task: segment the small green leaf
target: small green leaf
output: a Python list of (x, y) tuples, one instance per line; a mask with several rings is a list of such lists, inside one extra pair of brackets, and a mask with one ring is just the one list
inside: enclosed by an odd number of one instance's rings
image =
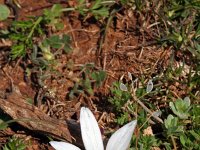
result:
[(1, 120), (0, 121), (0, 130), (3, 130), (7, 128), (8, 127), (8, 123), (4, 122)]
[(42, 42), (44, 46), (47, 46), (45, 47), (49, 46), (53, 48), (58, 49), (63, 48), (66, 53), (70, 52), (71, 51), (70, 44), (71, 40), (69, 36), (64, 34), (64, 35), (60, 37), (61, 36), (55, 35), (54, 35), (46, 39)]
[(95, 2), (92, 7), (91, 9), (99, 9), (97, 8), (101, 7), (101, 0), (95, 0)]
[(107, 17), (109, 14), (109, 12), (107, 8), (103, 7), (102, 8), (95, 10), (91, 10), (97, 20), (99, 17)]
[(168, 115), (167, 119), (164, 120), (164, 124), (167, 130), (167, 132), (169, 136), (172, 135), (177, 134), (183, 132), (183, 126), (180, 125), (179, 122), (178, 118), (171, 115)]
[(10, 14), (10, 10), (9, 9), (6, 5), (0, 4), (0, 21), (4, 20), (8, 18)]
[(106, 72), (104, 71), (100, 71), (98, 72), (92, 72), (91, 76), (93, 80), (94, 79), (96, 82), (95, 84), (98, 86), (100, 86), (106, 77)]
[(62, 43), (58, 35), (54, 35), (49, 38), (45, 40), (47, 41), (47, 42), (52, 48), (56, 48), (57, 49), (61, 48), (62, 44)]
[(22, 43), (18, 45), (13, 45), (11, 48), (11, 56), (13, 60), (17, 58), (17, 57), (21, 57), (25, 56), (26, 52), (25, 47), (26, 46)]
[(180, 136), (180, 141), (183, 146), (185, 146), (185, 145), (187, 138), (185, 134), (184, 134)]
[(190, 130), (192, 131), (189, 131), (192, 135), (197, 141), (200, 141), (200, 134), (196, 133), (194, 130)]
[(190, 101), (189, 97), (186, 97), (184, 100), (180, 99), (178, 99), (174, 102), (170, 102), (169, 105), (173, 112), (175, 114), (181, 119), (186, 119), (190, 116), (189, 111), (191, 107), (190, 106)]

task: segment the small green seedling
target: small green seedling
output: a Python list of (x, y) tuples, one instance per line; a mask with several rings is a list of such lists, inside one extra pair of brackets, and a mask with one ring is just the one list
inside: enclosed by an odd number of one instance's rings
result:
[(109, 102), (114, 105), (114, 106), (118, 111), (121, 110), (121, 109), (128, 101), (129, 100), (131, 99), (131, 94), (127, 89), (126, 85), (125, 85), (122, 83), (118, 82), (114, 82), (112, 87), (111, 90), (111, 94), (114, 96), (110, 97), (109, 98)]
[(18, 138), (13, 136), (13, 137), (9, 139), (8, 143), (3, 147), (3, 150), (25, 150), (27, 146), (26, 145), (23, 140), (23, 139)]
[(159, 140), (154, 136), (142, 135), (144, 136), (140, 136), (138, 143), (139, 147), (139, 149), (145, 150), (149, 150), (153, 147), (157, 147), (161, 144)]
[(188, 119), (189, 115), (190, 117), (189, 111), (191, 107), (190, 105), (190, 101), (189, 97), (188, 97), (184, 98), (184, 99), (185, 100), (179, 99), (174, 102), (170, 102), (169, 105), (173, 112), (175, 114), (181, 119)]
[(178, 118), (173, 116), (174, 115), (168, 115), (167, 119), (164, 120), (164, 125), (167, 130), (167, 134), (168, 136), (175, 135), (179, 133), (183, 132), (183, 126), (180, 125), (179, 122)]
[[(79, 0), (78, 2), (78, 6), (75, 8), (73, 9), (79, 11), (80, 14), (83, 15), (90, 13), (97, 19), (99, 19), (101, 17), (108, 17), (109, 13), (109, 7), (104, 6), (109, 4), (109, 2), (107, 1), (103, 1), (102, 3), (102, 0), (97, 0), (93, 1), (89, 8), (86, 5), (86, 1), (84, 0)], [(112, 4), (116, 3), (114, 1), (112, 2), (111, 0), (111, 4)], [(66, 8), (66, 10), (71, 10), (68, 8)], [(63, 10), (65, 10), (64, 8)]]
[(64, 52), (69, 53), (72, 49), (70, 47), (71, 40), (69, 36), (65, 34), (64, 34), (60, 36), (56, 35), (54, 35), (50, 37), (45, 39), (42, 43), (42, 45), (44, 45), (46, 47), (50, 46), (49, 47), (51, 48), (58, 49), (58, 50), (62, 48), (63, 48)]
[(48, 24), (49, 26), (54, 27), (57, 29), (62, 29), (64, 25), (63, 24), (62, 22), (61, 24), (62, 7), (60, 4), (55, 4), (55, 6), (54, 4), (50, 10), (49, 9), (45, 9), (44, 12), (44, 19)]
[(180, 142), (185, 149), (190, 149), (199, 150), (200, 135), (200, 131), (196, 130), (197, 131), (191, 130), (188, 132), (184, 133), (180, 135)]
[(101, 85), (106, 78), (106, 72), (102, 70), (94, 70), (94, 64), (87, 64), (82, 67), (82, 75), (80, 80), (74, 84), (74, 86), (70, 92), (69, 91), (69, 95), (68, 93), (69, 98), (73, 98), (75, 95), (84, 94), (89, 95), (93, 95), (94, 93), (94, 88), (101, 86)]

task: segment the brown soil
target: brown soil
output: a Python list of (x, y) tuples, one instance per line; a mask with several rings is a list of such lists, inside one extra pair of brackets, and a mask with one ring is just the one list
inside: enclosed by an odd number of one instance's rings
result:
[[(163, 49), (152, 43), (149, 41), (154, 41), (152, 33), (148, 33), (139, 28), (138, 29), (138, 24), (142, 24), (142, 20), (138, 14), (134, 14), (130, 9), (116, 14), (116, 23), (111, 23), (106, 32), (102, 46), (100, 42), (103, 37), (100, 32), (102, 28), (100, 22), (95, 22), (89, 18), (85, 20), (81, 19), (77, 13), (70, 13), (63, 17), (63, 21), (65, 25), (64, 29), (57, 34), (69, 34), (72, 38), (72, 42), (73, 52), (70, 54), (62, 54), (57, 60), (58, 64), (56, 68), (55, 74), (48, 72), (50, 76), (43, 80), (44, 87), (39, 87), (37, 83), (38, 72), (34, 73), (28, 77), (25, 76), (26, 66), (22, 60), (8, 62), (7, 58), (10, 51), (0, 51), (0, 63), (1, 69), (0, 73), (1, 85), (0, 83), (1, 100), (10, 97), (6, 94), (10, 93), (13, 85), (17, 87), (19, 92), (24, 100), (30, 99), (40, 112), (48, 115), (55, 119), (64, 120), (69, 120), (71, 119), (78, 120), (80, 107), (85, 106), (89, 107), (94, 113), (97, 119), (100, 119), (104, 113), (104, 119), (100, 123), (101, 128), (107, 128), (108, 124), (113, 122), (114, 115), (106, 100), (109, 93), (109, 88), (112, 84), (112, 82), (117, 80), (123, 75), (127, 76), (127, 72), (131, 72), (136, 77), (144, 75), (150, 78), (154, 74), (161, 72), (165, 69), (168, 64), (171, 51), (171, 49)], [(97, 89), (96, 87), (94, 96), (88, 96), (80, 95), (73, 99), (69, 99), (67, 96), (71, 87), (80, 79), (81, 66), (89, 63), (94, 63), (96, 70), (104, 69), (107, 73), (107, 78), (102, 87)], [(22, 137), (30, 146), (27, 148), (31, 150), (46, 149), (50, 150), (53, 149), (49, 146), (47, 138), (43, 135), (36, 133), (30, 128), (26, 126), (23, 127), (16, 124), (15, 125), (2, 132), (0, 130), (0, 143), (4, 144), (12, 134)], [(18, 20), (28, 19), (29, 16), (37, 16), (42, 14), (43, 9), (51, 7), (55, 1), (41, 0), (19, 0), (19, 2), (22, 7), (19, 12), (19, 16)], [(73, 0), (66, 3), (63, 0), (62, 4), (65, 6), (74, 5)], [(4, 28), (8, 22), (2, 22), (0, 27)], [(180, 92), (177, 96), (181, 96)], [(1, 0), (0, 3), (5, 3)]]

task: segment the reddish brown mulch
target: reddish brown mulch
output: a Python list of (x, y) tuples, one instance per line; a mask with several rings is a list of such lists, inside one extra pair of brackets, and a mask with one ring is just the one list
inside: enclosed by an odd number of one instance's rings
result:
[[(33, 73), (32, 77), (25, 77), (25, 68), (21, 59), (7, 64), (6, 55), (8, 58), (9, 48), (5, 51), (0, 51), (0, 64), (1, 68), (0, 75), (1, 82), (0, 87), (1, 96), (0, 97), (0, 108), (14, 119), (23, 117), (43, 121), (39, 128), (34, 122), (18, 122), (23, 126), (14, 125), (10, 128), (0, 133), (0, 143), (4, 144), (11, 135), (18, 135), (23, 138), (29, 143), (31, 143), (28, 149), (32, 150), (43, 149), (53, 149), (48, 145), (48, 141), (44, 136), (54, 136), (56, 139), (73, 140), (69, 135), (76, 136), (74, 132), (81, 133), (72, 127), (69, 134), (67, 126), (64, 125), (67, 119), (69, 124), (71, 119), (75, 120), (75, 125), (78, 126), (79, 111), (81, 106), (87, 106), (93, 111), (97, 119), (101, 119), (99, 123), (102, 128), (106, 128), (107, 124), (114, 121), (114, 113), (107, 111), (108, 106), (102, 107), (104, 103), (108, 103), (106, 100), (109, 93), (109, 88), (112, 84), (112, 82), (117, 80), (122, 76), (130, 72), (136, 77), (142, 74), (148, 76), (167, 67), (171, 51), (170, 49), (164, 49), (150, 43), (146, 45), (151, 37), (145, 32), (141, 33), (137, 26), (141, 22), (140, 18), (130, 10), (126, 10), (122, 13), (116, 13), (116, 25), (111, 24), (107, 30), (104, 41), (100, 49), (100, 40), (102, 39), (100, 22), (90, 22), (90, 20), (80, 20), (78, 13), (70, 13), (63, 17), (63, 21), (65, 28), (57, 34), (69, 34), (72, 38), (73, 53), (69, 54), (64, 54), (57, 58), (58, 65), (56, 68), (56, 74), (52, 74), (44, 80), (44, 87), (40, 87), (33, 81), (38, 78)], [(96, 70), (104, 69), (107, 73), (107, 78), (103, 86), (99, 89), (95, 89), (95, 96), (88, 96), (81, 95), (74, 99), (68, 99), (67, 95), (70, 89), (80, 79), (80, 67), (89, 63), (95, 63)], [(42, 14), (44, 8), (49, 8), (53, 5), (53, 1), (49, 2), (46, 0), (19, 0), (22, 7), (19, 12), (19, 16), (18, 20), (24, 20), (31, 16), (37, 16)], [(65, 4), (62, 2), (63, 6), (75, 5), (72, 0)], [(8, 25), (6, 21), (0, 24), (2, 28)], [(27, 99), (32, 100), (33, 106), (26, 103)], [(12, 88), (17, 87), (17, 92)], [(77, 145), (82, 143), (75, 142)], [(45, 97), (45, 102), (42, 101)], [(12, 109), (12, 113), (9, 109), (8, 108)]]

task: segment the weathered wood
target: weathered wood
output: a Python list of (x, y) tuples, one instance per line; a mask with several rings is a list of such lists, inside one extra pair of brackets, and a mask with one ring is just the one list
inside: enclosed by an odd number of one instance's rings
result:
[(16, 122), (25, 127), (33, 131), (37, 131), (37, 133), (41, 133), (44, 134), (49, 135), (57, 139), (61, 139), (65, 140), (69, 142), (73, 142), (72, 141), (71, 135), (68, 129), (67, 122), (52, 118), (43, 112), (33, 105), (30, 104), (26, 102), (24, 98), (20, 96), (16, 93), (10, 95), (7, 99), (4, 99), (0, 98), (0, 109), (1, 109), (11, 117), (14, 119), (17, 119)]

